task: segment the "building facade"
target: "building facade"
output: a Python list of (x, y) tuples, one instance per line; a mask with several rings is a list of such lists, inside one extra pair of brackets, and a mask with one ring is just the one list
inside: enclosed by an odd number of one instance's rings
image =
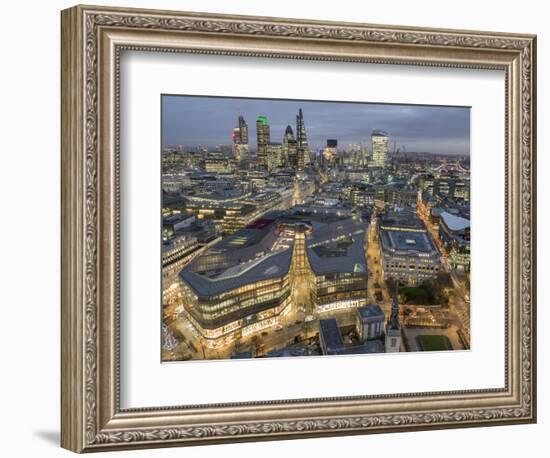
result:
[(366, 305), (368, 278), (365, 254), (365, 224), (350, 218), (339, 219), (313, 232), (313, 236), (308, 242), (307, 253), (308, 261), (314, 276), (314, 284), (312, 297), (316, 312), (320, 313), (340, 309), (361, 307)]
[(373, 167), (383, 168), (387, 165), (388, 151), (388, 143), (389, 141), (388, 134), (382, 131), (374, 131), (371, 136), (372, 146), (372, 160), (369, 165)]
[(362, 341), (381, 338), (384, 334), (384, 327), (385, 315), (381, 308), (376, 304), (371, 304), (357, 309), (356, 318), (356, 329), (358, 337)]
[(235, 161), (239, 163), (248, 159), (250, 151), (249, 149), (248, 130), (248, 126), (243, 116), (241, 114), (238, 119), (238, 126), (234, 128), (232, 137), (233, 141), (233, 149)]
[(291, 305), (289, 271), (291, 255), (288, 251), (253, 258), (243, 262), (238, 262), (241, 253), (237, 249), (233, 254), (236, 262), (223, 270), (197, 271), (192, 264), (180, 272), (181, 286), (184, 308), (186, 315), (200, 336), (201, 341), (207, 348), (218, 348), (278, 324), (281, 318), (289, 313)]
[(435, 278), (439, 272), (441, 255), (431, 235), (422, 221), (418, 218), (414, 212), (406, 210), (400, 211), (389, 210), (378, 218), (378, 234), (380, 245), (383, 274), (386, 280), (394, 279), (408, 285), (417, 285), (428, 279)]
[(309, 165), (309, 148), (308, 143), (305, 123), (303, 113), (301, 107), (298, 114), (296, 118), (296, 130), (297, 150), (296, 157), (297, 155), (296, 163), (297, 161), (296, 167), (297, 171), (303, 171), (306, 166)]
[(257, 119), (256, 123), (257, 135), (257, 153), (258, 165), (262, 168), (267, 169), (267, 147), (270, 143), (270, 127), (266, 116), (260, 115)]
[(179, 295), (179, 290), (178, 275), (182, 268), (186, 265), (202, 251), (202, 247), (199, 244), (197, 238), (183, 235), (184, 236), (177, 236), (168, 241), (163, 242), (162, 249), (162, 279), (163, 305), (167, 304), (176, 299)]
[(439, 233), (440, 240), (448, 254), (449, 262), (451, 268), (466, 272), (470, 272), (470, 220), (447, 212), (442, 212), (440, 216)]

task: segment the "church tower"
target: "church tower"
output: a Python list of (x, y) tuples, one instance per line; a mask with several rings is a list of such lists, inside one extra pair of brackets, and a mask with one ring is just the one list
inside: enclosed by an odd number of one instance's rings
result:
[(391, 315), (386, 324), (385, 349), (386, 353), (399, 352), (400, 350), (402, 335), (401, 325), (399, 319), (399, 306), (396, 293), (393, 298), (392, 306)]

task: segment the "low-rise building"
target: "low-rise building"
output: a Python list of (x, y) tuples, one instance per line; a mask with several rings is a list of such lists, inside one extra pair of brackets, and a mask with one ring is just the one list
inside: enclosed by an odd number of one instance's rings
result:
[(385, 315), (379, 305), (375, 304), (371, 304), (357, 309), (356, 322), (356, 329), (359, 339), (363, 342), (367, 340), (377, 339), (382, 337), (384, 333), (384, 327)]
[(235, 170), (235, 163), (232, 157), (228, 155), (223, 154), (216, 152), (215, 153), (211, 153), (205, 158), (204, 163), (204, 168), (207, 173), (226, 174), (233, 173)]
[(314, 276), (313, 300), (317, 313), (346, 308), (359, 307), (366, 305), (368, 277), (365, 253), (365, 230), (366, 224), (352, 218), (335, 221), (329, 224), (321, 224), (313, 229), (313, 236), (307, 242), (307, 256), (309, 265)]
[(384, 353), (385, 347), (383, 335), (379, 338), (375, 338), (367, 340), (351, 345), (346, 345), (343, 338), (341, 331), (335, 318), (324, 319), (319, 321), (319, 336), (321, 351), (323, 355), (351, 355), (377, 353)]
[(344, 347), (344, 343), (336, 318), (331, 318), (329, 319), (323, 319), (319, 321), (319, 337), (321, 349), (324, 355), (334, 355), (339, 353)]
[(175, 299), (179, 293), (178, 274), (182, 268), (192, 260), (196, 256), (200, 253), (201, 249), (196, 237), (185, 236), (177, 236), (163, 242), (162, 247), (162, 277), (163, 299), (163, 304), (166, 304)]
[(382, 269), (386, 279), (395, 279), (403, 283), (410, 285), (418, 284), (425, 280), (436, 277), (440, 270), (440, 253), (431, 235), (427, 230), (423, 222), (417, 217), (416, 213), (407, 210), (399, 211), (390, 210), (378, 218), (378, 232), (381, 250)]
[(183, 213), (184, 214), (176, 214), (165, 217), (162, 222), (163, 228), (163, 238), (167, 240), (168, 239), (173, 236), (179, 231), (192, 225), (195, 221), (195, 216)]
[(439, 233), (439, 237), (449, 256), (449, 261), (451, 268), (469, 272), (470, 268), (470, 220), (447, 212), (442, 212), (440, 218)]

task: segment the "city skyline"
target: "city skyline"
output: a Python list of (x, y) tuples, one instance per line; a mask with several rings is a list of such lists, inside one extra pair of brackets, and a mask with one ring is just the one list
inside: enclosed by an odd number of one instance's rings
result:
[(377, 104), (166, 96), (162, 122), (165, 142), (174, 141), (162, 149), (162, 344), (164, 361), (319, 356), (405, 352), (466, 350), (470, 348), (470, 199), (469, 108)]
[(470, 155), (470, 107), (460, 107), (320, 101), (193, 96), (183, 95), (162, 95), (162, 146), (183, 144), (192, 148), (200, 146), (214, 147), (220, 144), (231, 144), (232, 131), (238, 124), (238, 117), (242, 115), (249, 126), (249, 142), (252, 149), (256, 149), (256, 118), (261, 115), (266, 116), (271, 130), (271, 142), (281, 142), (286, 128), (290, 125), (295, 128), (296, 113), (302, 108), (306, 125), (309, 145), (314, 151), (326, 146), (326, 139), (337, 138), (339, 147), (345, 148), (348, 144), (359, 143), (370, 148), (372, 130), (388, 131), (391, 140), (389, 150), (396, 148), (412, 152), (425, 152), (435, 154)]

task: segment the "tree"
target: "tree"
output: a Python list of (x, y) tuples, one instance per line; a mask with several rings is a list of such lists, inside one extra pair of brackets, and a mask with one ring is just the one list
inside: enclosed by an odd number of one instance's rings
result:
[(442, 306), (447, 306), (449, 303), (449, 296), (447, 290), (448, 283), (447, 278), (439, 274), (436, 279), (429, 279), (424, 281), (421, 286), (425, 289), (429, 296), (429, 297), (434, 304), (438, 304)]
[(258, 335), (254, 335), (252, 338), (251, 342), (253, 351), (255, 356), (259, 356), (260, 352), (261, 352), (262, 344), (260, 339)]
[(244, 350), (244, 346), (242, 341), (239, 339), (237, 339), (233, 344), (232, 349), (232, 353), (238, 353)]
[(399, 282), (395, 277), (391, 277), (386, 280), (386, 284), (388, 291), (391, 297), (395, 292), (396, 290), (399, 286)]

